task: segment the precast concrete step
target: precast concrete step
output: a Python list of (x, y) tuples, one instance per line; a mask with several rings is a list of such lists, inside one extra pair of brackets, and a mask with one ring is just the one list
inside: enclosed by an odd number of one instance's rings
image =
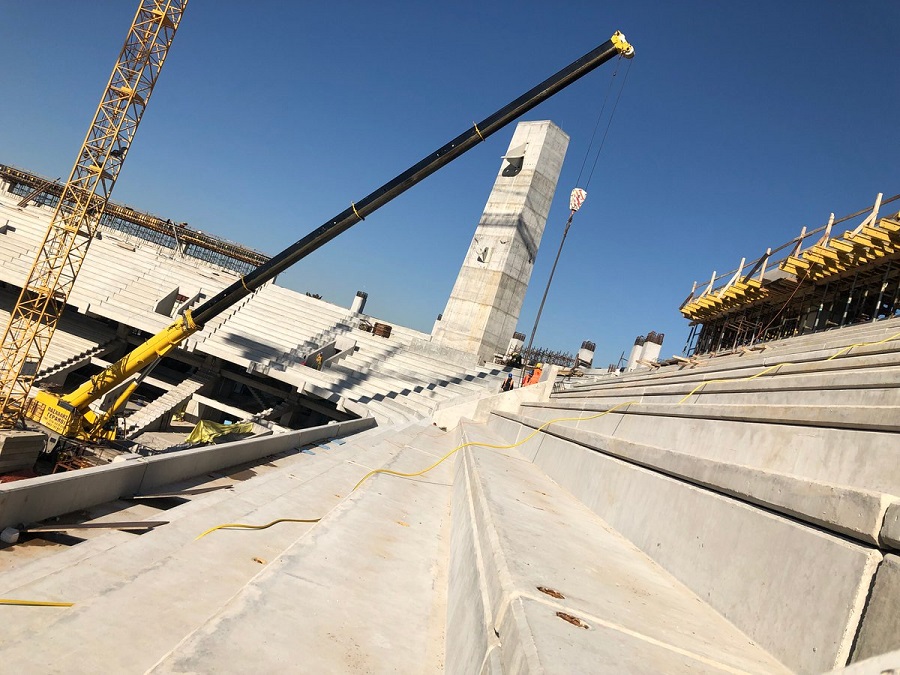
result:
[[(596, 411), (588, 400), (579, 410), (579, 403), (571, 402), (564, 407), (555, 407), (551, 404), (523, 404), (518, 413), (546, 423), (593, 432), (636, 443), (694, 455), (712, 460), (735, 463), (818, 481), (900, 496), (900, 472), (898, 434), (894, 431), (879, 431), (843, 428), (825, 418), (820, 425), (803, 426), (791, 422), (789, 417), (784, 423), (764, 422), (760, 416), (753, 421), (704, 416), (700, 408), (694, 407), (695, 416), (628, 414), (630, 406), (609, 412), (609, 406), (598, 406)], [(693, 406), (654, 406), (677, 410)], [(858, 420), (857, 409), (848, 408), (847, 412)], [(834, 412), (834, 421), (845, 411), (841, 409)], [(817, 408), (818, 412), (825, 416), (828, 409)], [(887, 420), (893, 420), (893, 414), (886, 414)]]
[(678, 403), (682, 401), (736, 403), (791, 403), (803, 405), (897, 405), (900, 394), (900, 353), (894, 366), (851, 369), (809, 369), (808, 364), (781, 367), (753, 379), (748, 377), (731, 379), (686, 379), (680, 382), (659, 382), (649, 386), (637, 382), (621, 386), (599, 386), (565, 390), (553, 395), (554, 400), (589, 400), (596, 403), (618, 404), (628, 401), (647, 403)]
[[(492, 672), (567, 673), (596, 672), (635, 673), (683, 673), (700, 672), (785, 673), (789, 670), (650, 558), (516, 451), (474, 446), (461, 451), (454, 480), (454, 491), (446, 673)], [(465, 441), (501, 446), (504, 441), (482, 425), (464, 424)]]
[[(695, 454), (623, 440), (615, 437), (562, 425), (550, 425), (542, 430), (540, 438), (551, 437), (576, 445), (722, 493), (784, 514), (876, 547), (893, 534), (892, 524), (886, 523), (886, 517), (900, 506), (900, 496), (817, 480), (732, 461), (705, 458)], [(540, 420), (517, 414), (497, 412), (491, 419), (491, 427), (515, 435), (517, 441), (543, 426)], [(540, 443), (530, 443), (528, 449), (530, 459), (538, 450)]]
[[(801, 672), (822, 672), (846, 664), (865, 608), (871, 583), (883, 556), (877, 549), (858, 544), (754, 505), (546, 434), (537, 434), (517, 447), (520, 453), (559, 484), (756, 643), (789, 668)], [(516, 442), (519, 432), (507, 426), (502, 431), (507, 442)]]

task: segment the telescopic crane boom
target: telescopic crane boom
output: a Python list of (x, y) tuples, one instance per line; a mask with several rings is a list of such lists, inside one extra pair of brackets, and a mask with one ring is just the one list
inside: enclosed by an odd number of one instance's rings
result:
[(469, 129), (345, 210), (191, 311), (187, 311), (175, 322), (71, 393), (61, 396), (45, 391), (39, 391), (27, 415), (60, 436), (88, 439), (110, 436), (113, 432), (104, 432), (99, 428), (110, 417), (97, 415), (88, 407), (95, 401), (168, 353), (218, 315), (297, 262), (322, 246), (407, 190), (556, 93), (618, 55), (631, 59), (634, 50), (621, 33), (616, 32), (610, 39)]
[(23, 415), (30, 390), (94, 235), (186, 7), (188, 0), (141, 0), (116, 64), (70, 175), (64, 187), (45, 237), (0, 341), (0, 430), (13, 428)]

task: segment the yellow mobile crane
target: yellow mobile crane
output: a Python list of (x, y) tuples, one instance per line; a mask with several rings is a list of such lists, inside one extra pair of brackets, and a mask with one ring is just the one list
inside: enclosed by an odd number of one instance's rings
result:
[(100, 220), (187, 5), (187, 0), (141, 0), (126, 39), (71, 173), (64, 187), (47, 232), (2, 337), (0, 349), (0, 430), (12, 429), (23, 418), (30, 390)]
[(59, 436), (86, 440), (115, 438), (115, 428), (108, 428), (108, 423), (138, 385), (140, 380), (132, 380), (105, 414), (96, 414), (89, 405), (155, 363), (204, 326), (208, 321), (244, 298), (289, 267), (322, 246), (422, 180), (458, 157), (543, 101), (619, 54), (630, 59), (635, 51), (620, 32), (616, 32), (610, 39), (485, 119), (479, 122), (384, 185), (340, 213), (193, 310), (188, 310), (175, 322), (72, 392), (61, 396), (47, 391), (39, 391), (28, 409), (28, 417), (51, 431), (51, 446)]

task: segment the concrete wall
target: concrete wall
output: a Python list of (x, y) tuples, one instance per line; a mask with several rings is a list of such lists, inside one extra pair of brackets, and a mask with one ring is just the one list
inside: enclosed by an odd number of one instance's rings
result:
[(172, 483), (269, 456), (324, 439), (342, 437), (376, 426), (373, 418), (364, 418), (286, 433), (209, 446), (145, 458), (138, 458), (97, 467), (49, 475), (0, 485), (0, 528), (35, 522), (120, 498), (151, 491)]

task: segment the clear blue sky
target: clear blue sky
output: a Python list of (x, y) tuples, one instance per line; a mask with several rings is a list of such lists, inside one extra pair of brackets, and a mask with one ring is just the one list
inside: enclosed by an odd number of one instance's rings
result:
[[(681, 352), (689, 327), (677, 311), (693, 282), (732, 268), (809, 227), (869, 205), (877, 192), (900, 194), (900, 38), (900, 2), (880, 1), (648, 2), (327, 2), (192, 0), (115, 191), (114, 199), (264, 251), (276, 253), (553, 72), (622, 30), (637, 52), (583, 209), (573, 223), (535, 343), (574, 353), (585, 339), (597, 342), (596, 366), (614, 362), (639, 333), (666, 332), (663, 356)], [(446, 301), (511, 135), (511, 127), (422, 183), (282, 276), (279, 283), (348, 306), (357, 289), (369, 292), (368, 312), (427, 332)], [(0, 2), (0, 160), (52, 177), (67, 176), (138, 3), (127, 0)], [(518, 329), (529, 333), (567, 215), (567, 204), (615, 66), (610, 63), (531, 112), (526, 119), (552, 119), (572, 139)]]

